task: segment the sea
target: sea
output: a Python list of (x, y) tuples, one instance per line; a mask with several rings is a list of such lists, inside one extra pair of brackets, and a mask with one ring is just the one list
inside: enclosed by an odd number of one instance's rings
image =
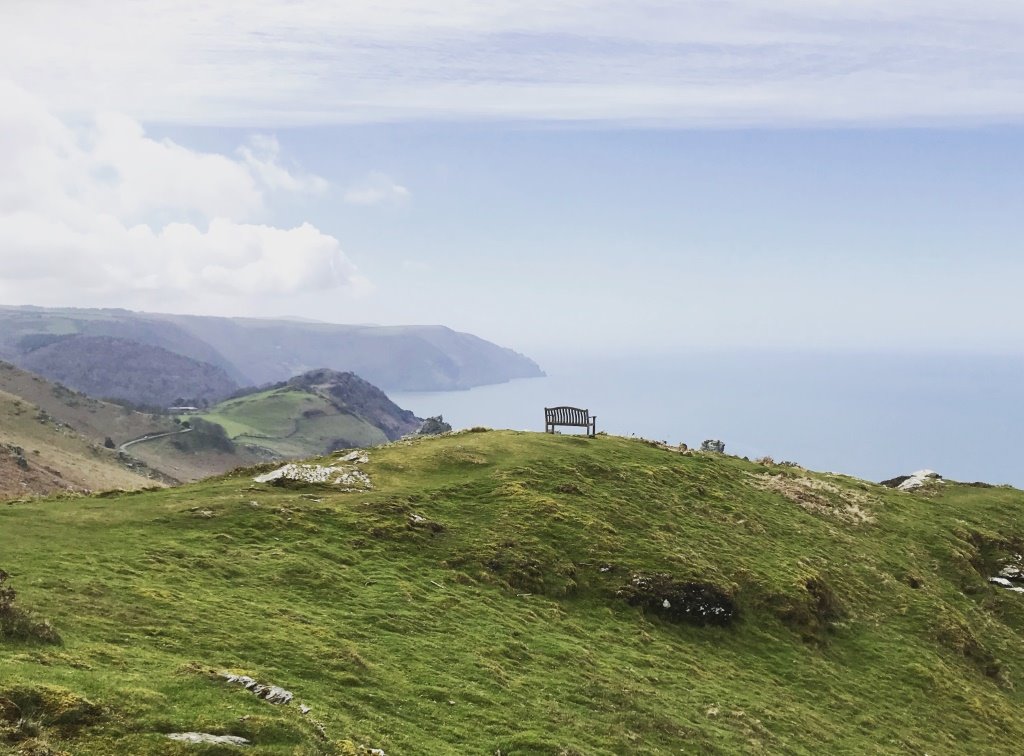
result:
[(566, 405), (586, 408), (596, 415), (598, 431), (698, 447), (705, 439), (723, 440), (730, 455), (792, 461), (814, 470), (838, 472), (877, 481), (929, 468), (949, 479), (1024, 486), (1024, 355), (933, 354), (747, 351), (696, 351), (663, 355), (533, 355), (548, 375), (454, 392), (393, 392), (392, 400), (422, 417), (441, 415), (456, 429), (475, 427), (544, 431), (544, 407)]

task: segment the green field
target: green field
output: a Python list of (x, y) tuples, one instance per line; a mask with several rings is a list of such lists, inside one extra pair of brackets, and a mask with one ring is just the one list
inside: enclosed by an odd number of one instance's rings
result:
[[(373, 491), (345, 493), (325, 486), (283, 488), (254, 483), (248, 472), (172, 489), (117, 496), (50, 500), (0, 507), (0, 568), (11, 573), (18, 605), (53, 622), (63, 644), (0, 639), (0, 745), (33, 753), (229, 753), (234, 747), (173, 744), (164, 733), (191, 730), (249, 738), (249, 753), (358, 753), (361, 746), (399, 754), (855, 753), (1002, 754), (1019, 752), (1024, 741), (1024, 595), (991, 586), (986, 579), (1024, 545), (1024, 492), (950, 484), (926, 493), (902, 493), (854, 479), (700, 453), (682, 454), (635, 440), (492, 431), (401, 442), (369, 451)], [(620, 593), (638, 577), (699, 585), (736, 615), (724, 626), (687, 622), (660, 602), (632, 606)], [(276, 707), (210, 675), (213, 670), (240, 672), (293, 691), (295, 703)]]
[(387, 439), (382, 431), (358, 417), (341, 411), (316, 394), (292, 388), (280, 388), (222, 402), (198, 417), (222, 425), (235, 443), (262, 447), (286, 458), (301, 457), (324, 453), (332, 443), (341, 439), (345, 440), (344, 446), (369, 446), (386, 443)]

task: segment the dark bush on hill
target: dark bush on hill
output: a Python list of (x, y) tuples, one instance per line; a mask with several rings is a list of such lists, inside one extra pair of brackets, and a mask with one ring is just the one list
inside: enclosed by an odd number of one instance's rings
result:
[(14, 605), (16, 594), (15, 590), (5, 583), (9, 578), (9, 574), (0, 569), (0, 642), (8, 640), (25, 641), (39, 641), (45, 643), (58, 644), (62, 642), (60, 636), (48, 621), (38, 619), (29, 612)]
[(727, 591), (711, 583), (677, 581), (669, 574), (661, 573), (650, 575), (634, 574), (629, 584), (620, 589), (616, 595), (635, 606), (641, 606), (667, 619), (699, 625), (728, 625), (736, 618), (737, 608), (734, 600)]
[(804, 590), (795, 595), (775, 597), (775, 614), (787, 625), (800, 634), (804, 641), (808, 642), (825, 640), (824, 634), (831, 629), (835, 622), (841, 619), (845, 613), (842, 604), (825, 578), (815, 577), (805, 581)]
[(196, 452), (212, 450), (233, 453), (236, 449), (235, 445), (221, 425), (193, 416), (188, 422), (192, 430), (173, 437), (172, 445), (181, 451)]

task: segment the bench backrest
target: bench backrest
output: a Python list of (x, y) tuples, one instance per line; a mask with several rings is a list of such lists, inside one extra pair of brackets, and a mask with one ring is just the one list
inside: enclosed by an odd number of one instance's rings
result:
[(565, 406), (559, 407), (545, 408), (545, 419), (547, 423), (551, 424), (575, 426), (589, 426), (590, 422), (589, 417), (589, 410)]

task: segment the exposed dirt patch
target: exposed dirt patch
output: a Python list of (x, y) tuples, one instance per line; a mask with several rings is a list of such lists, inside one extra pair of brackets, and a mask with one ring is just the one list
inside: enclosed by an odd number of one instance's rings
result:
[(762, 490), (777, 493), (806, 510), (815, 514), (827, 516), (855, 525), (873, 523), (876, 519), (869, 508), (879, 501), (865, 492), (841, 487), (832, 483), (814, 478), (781, 474), (760, 473), (750, 475), (754, 486)]

